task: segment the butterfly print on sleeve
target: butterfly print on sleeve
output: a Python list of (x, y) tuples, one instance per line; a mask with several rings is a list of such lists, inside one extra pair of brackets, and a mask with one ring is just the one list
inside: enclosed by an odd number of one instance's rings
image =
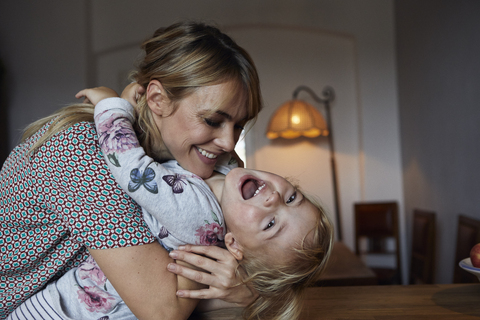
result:
[(142, 185), (150, 192), (154, 194), (158, 194), (158, 187), (156, 181), (154, 180), (155, 176), (155, 171), (151, 168), (147, 167), (144, 172), (136, 168), (131, 171), (130, 176), (131, 180), (128, 185), (128, 189), (130, 192), (134, 192), (138, 190)]
[(158, 238), (161, 239), (168, 237), (169, 233), (169, 231), (163, 226), (162, 226), (158, 235)]
[(187, 185), (186, 181), (183, 180), (187, 178), (184, 175), (176, 174), (172, 175), (166, 175), (161, 178), (164, 180), (171, 188), (172, 186), (173, 193), (179, 194), (178, 193), (183, 193), (183, 187), (182, 183), (186, 185)]

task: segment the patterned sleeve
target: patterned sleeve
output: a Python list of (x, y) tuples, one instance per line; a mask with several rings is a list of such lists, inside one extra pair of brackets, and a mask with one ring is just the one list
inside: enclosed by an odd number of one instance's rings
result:
[[(154, 220), (148, 220), (152, 231), (162, 240), (165, 236), (156, 232), (163, 228), (163, 232), (180, 239), (187, 235), (196, 235), (197, 229), (208, 221), (216, 221), (221, 227), (223, 223), (223, 217), (218, 201), (204, 181), (199, 177), (181, 168), (176, 161), (171, 161), (160, 164), (147, 155), (139, 143), (132, 126), (133, 116), (133, 108), (126, 100), (118, 98), (109, 98), (99, 102), (95, 108), (95, 119), (100, 145), (112, 174), (123, 189), (150, 215), (160, 224), (156, 225)], [(190, 243), (197, 243), (194, 238)]]
[(92, 249), (98, 249), (122, 247), (147, 243), (155, 241), (143, 220), (141, 209), (118, 185), (109, 172), (96, 141), (96, 133), (91, 122), (82, 122), (75, 125), (57, 135), (42, 145), (35, 157), (35, 162), (32, 167), (44, 189), (40, 196), (42, 201), (52, 210), (59, 213), (76, 241)]
[[(99, 144), (109, 167), (118, 184), (141, 206), (161, 220), (163, 210), (158, 205), (160, 199), (159, 194), (164, 199), (170, 195), (172, 183), (168, 179), (175, 174), (166, 167), (147, 155), (139, 142), (132, 125), (134, 118), (134, 111), (132, 105), (126, 100), (119, 98), (109, 98), (101, 101), (95, 106), (95, 122), (99, 139)], [(180, 187), (186, 183), (178, 183)]]

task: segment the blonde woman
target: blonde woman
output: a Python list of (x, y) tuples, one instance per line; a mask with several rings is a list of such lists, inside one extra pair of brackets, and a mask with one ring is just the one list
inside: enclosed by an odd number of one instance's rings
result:
[[(177, 288), (193, 289), (204, 287), (169, 272), (166, 267), (172, 260), (145, 225), (140, 207), (119, 187), (110, 174), (100, 151), (93, 122), (93, 105), (76, 105), (64, 109), (31, 125), (26, 131), (21, 144), (16, 147), (5, 162), (0, 173), (0, 248), (1, 252), (0, 279), (0, 319), (4, 319), (19, 305), (41, 289), (48, 283), (85, 261), (90, 253), (134, 314), (141, 319), (156, 319), (160, 313), (164, 319), (184, 319), (190, 315), (198, 301), (176, 297)], [(248, 54), (227, 36), (214, 27), (200, 23), (186, 22), (159, 29), (142, 46), (145, 52), (134, 79), (145, 88), (154, 80), (162, 84), (166, 96), (175, 105), (199, 88), (229, 82), (235, 83), (234, 89), (224, 93), (227, 97), (242, 92), (246, 99), (241, 108), (245, 115), (242, 124), (256, 117), (262, 106), (258, 77), (254, 64)], [(173, 158), (168, 145), (177, 136), (162, 136), (157, 124), (159, 118), (154, 105), (145, 98), (139, 101), (135, 125), (141, 144), (148, 154), (158, 162)], [(238, 138), (234, 131), (238, 120), (227, 119), (222, 122), (226, 125), (214, 130), (215, 139), (211, 141), (191, 141), (180, 150), (187, 170), (205, 177), (213, 172), (214, 165), (199, 161), (198, 149), (218, 148), (220, 154), (231, 152)], [(219, 291), (210, 291), (210, 298), (230, 296), (231, 290), (222, 286)], [(247, 292), (237, 301), (239, 294), (233, 294), (233, 302), (252, 301)], [(226, 258), (229, 264), (222, 269), (235, 270), (234, 258)], [(163, 97), (157, 93), (152, 95), (153, 100)], [(230, 278), (229, 283), (238, 283), (238, 279)], [(212, 97), (213, 103), (222, 101)]]
[[(247, 282), (260, 293), (257, 300), (246, 307), (245, 316), (249, 319), (296, 319), (300, 313), (303, 290), (316, 280), (326, 265), (332, 241), (332, 228), (322, 208), (312, 201), (285, 179), (271, 173), (238, 168), (229, 157), (216, 163), (214, 174), (205, 180), (185, 170), (181, 161), (174, 160), (161, 164), (148, 157), (138, 142), (131, 124), (135, 120), (133, 107), (125, 100), (117, 98), (104, 99), (95, 108), (95, 119), (99, 141), (110, 168), (117, 181), (143, 208), (143, 218), (160, 243), (170, 252), (179, 246), (191, 243), (203, 245), (222, 245), (239, 261)], [(60, 315), (62, 319), (136, 319), (91, 257), (77, 268), (71, 270), (56, 282), (49, 284), (46, 290), (36, 295), (51, 297), (54, 306), (53, 316)], [(240, 96), (223, 102), (231, 108), (211, 108), (205, 98), (211, 90), (217, 90), (214, 86), (200, 89), (180, 102), (178, 109), (172, 119), (177, 123), (190, 123), (190, 113), (185, 111), (195, 109), (201, 114), (209, 114), (208, 126), (189, 124), (191, 132), (182, 132), (182, 125), (176, 132), (180, 141), (199, 138), (203, 139), (211, 133), (209, 127), (220, 125), (215, 122), (217, 112), (225, 113), (236, 109), (235, 105), (242, 102)], [(97, 103), (91, 96), (95, 93), (108, 94), (108, 88), (84, 89), (90, 101)], [(12, 319), (19, 319), (31, 309), (26, 303), (14, 312)], [(36, 309), (48, 310), (49, 305), (36, 303), (36, 296), (31, 299)], [(207, 153), (202, 149), (202, 153), (210, 159), (215, 159), (215, 153)], [(164, 107), (170, 115), (168, 102)], [(179, 148), (172, 152), (176, 158)], [(166, 127), (162, 124), (162, 133)]]

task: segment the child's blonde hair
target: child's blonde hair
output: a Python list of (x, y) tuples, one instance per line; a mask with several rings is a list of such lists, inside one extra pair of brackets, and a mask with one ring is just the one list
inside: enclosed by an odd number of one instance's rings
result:
[(284, 265), (273, 265), (259, 256), (255, 257), (245, 252), (245, 258), (239, 263), (247, 275), (244, 282), (256, 290), (259, 296), (256, 300), (244, 310), (244, 317), (249, 320), (258, 319), (292, 320), (298, 318), (302, 309), (305, 289), (317, 281), (325, 268), (333, 246), (333, 228), (329, 218), (320, 203), (312, 196), (302, 192), (305, 198), (317, 208), (316, 226), (311, 230), (313, 234), (313, 241), (305, 241), (306, 235), (298, 248), (292, 249), (293, 258)]

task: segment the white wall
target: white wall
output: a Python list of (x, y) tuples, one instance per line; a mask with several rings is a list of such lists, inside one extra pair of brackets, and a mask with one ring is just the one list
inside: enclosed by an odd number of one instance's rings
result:
[[(355, 119), (353, 132), (357, 135), (353, 141), (350, 134), (342, 137), (341, 129), (336, 134), (337, 145), (356, 150), (351, 164), (339, 149), (340, 195), (349, 194), (348, 202), (341, 204), (345, 212), (343, 230), (346, 243), (353, 248), (351, 207), (354, 201), (398, 200), (403, 214), (403, 203), (395, 60), (393, 5), (392, 0), (297, 0), (247, 0), (239, 2), (214, 0), (176, 2), (147, 0), (135, 1), (104, 0), (92, 1), (51, 1), (41, 5), (24, 0), (0, 3), (0, 55), (10, 69), (11, 97), (9, 105), (10, 148), (16, 144), (19, 130), (34, 119), (47, 114), (67, 102), (72, 102), (76, 91), (87, 85), (106, 85), (119, 86), (119, 76), (128, 70), (118, 69), (117, 74), (108, 74), (114, 65), (136, 56), (135, 46), (157, 28), (181, 19), (192, 18), (215, 22), (222, 27), (233, 32), (240, 26), (275, 26), (293, 30), (304, 30), (341, 36), (351, 40), (353, 50), (351, 62), (355, 79), (351, 89), (337, 88), (337, 103), (332, 109), (333, 117), (339, 119), (343, 91), (353, 96), (355, 114), (349, 119)], [(275, 94), (278, 100), (289, 99), (295, 87), (279, 79), (263, 84), (266, 92), (276, 87), (283, 89)], [(268, 100), (258, 125), (264, 125), (277, 106), (277, 101)], [(311, 166), (312, 175), (303, 174), (302, 183), (314, 187), (318, 182), (318, 173), (316, 166)], [(317, 93), (326, 85), (339, 80), (313, 78), (309, 84)], [(254, 140), (261, 141), (263, 147), (276, 149), (278, 145), (268, 143), (263, 136), (265, 128), (256, 128)], [(259, 150), (248, 151), (263, 169), (271, 166)], [(298, 52), (296, 59), (309, 59), (308, 53)], [(323, 188), (328, 189), (331, 180), (322, 178)], [(322, 141), (316, 141), (318, 150), (326, 150)], [(401, 226), (403, 235), (405, 230), (402, 215)], [(342, 127), (336, 124), (334, 131)], [(344, 172), (353, 172), (351, 177)]]
[[(453, 270), (458, 261), (454, 261), (458, 219), (458, 215), (462, 214), (480, 220), (480, 171), (479, 166), (480, 152), (478, 146), (480, 138), (480, 114), (478, 106), (480, 99), (480, 44), (478, 40), (480, 32), (480, 21), (477, 16), (480, 11), (480, 1), (401, 0), (396, 2), (397, 13), (399, 86), (401, 111), (405, 206), (410, 224), (413, 209), (417, 208), (437, 212), (436, 282), (449, 284), (453, 279)], [(436, 13), (431, 14), (433, 7)]]

